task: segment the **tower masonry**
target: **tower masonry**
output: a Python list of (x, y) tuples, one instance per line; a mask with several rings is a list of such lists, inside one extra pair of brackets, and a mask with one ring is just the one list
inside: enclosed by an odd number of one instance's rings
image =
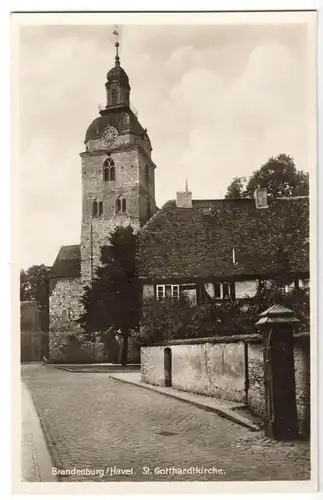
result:
[[(85, 146), (84, 151), (80, 153), (82, 165), (82, 205), (81, 244), (65, 246), (60, 248), (50, 274), (49, 287), (50, 291), (49, 302), (50, 316), (49, 323), (49, 356), (52, 361), (80, 360), (101, 361), (105, 359), (103, 345), (97, 344), (94, 352), (92, 344), (82, 337), (84, 333), (76, 321), (83, 312), (82, 297), (85, 285), (89, 285), (100, 263), (101, 247), (108, 244), (111, 232), (118, 226), (132, 226), (136, 232), (143, 226), (156, 211), (155, 194), (155, 166), (151, 157), (152, 148), (147, 130), (143, 128), (130, 102), (130, 90), (129, 78), (121, 66), (118, 51), (120, 46), (117, 41), (114, 67), (107, 73), (106, 90), (106, 104), (97, 117), (87, 129), (84, 142)], [(80, 346), (75, 341), (75, 335), (80, 341)]]
[(152, 149), (147, 130), (142, 127), (135, 112), (130, 103), (130, 91), (129, 78), (121, 66), (118, 52), (119, 44), (117, 41), (116, 48), (115, 66), (107, 73), (106, 90), (106, 105), (100, 112), (100, 116), (93, 121), (87, 130), (85, 138), (85, 151), (80, 154), (82, 161), (82, 218), (81, 241), (81, 276), (84, 283), (90, 280), (100, 262), (100, 248), (109, 243), (109, 236), (116, 227), (131, 225), (135, 231), (139, 230), (156, 211), (155, 194), (155, 165), (150, 157)]

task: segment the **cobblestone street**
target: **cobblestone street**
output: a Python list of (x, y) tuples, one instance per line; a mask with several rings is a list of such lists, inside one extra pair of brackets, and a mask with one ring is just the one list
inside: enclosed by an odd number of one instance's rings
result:
[[(254, 432), (214, 414), (154, 392), (114, 380), (105, 373), (73, 373), (39, 365), (23, 365), (22, 378), (29, 390), (35, 404), (54, 464), (58, 469), (76, 469), (106, 470), (110, 467), (133, 468), (133, 475), (111, 475), (107, 472), (101, 477), (99, 473), (95, 476), (59, 477), (63, 481), (133, 481), (190, 480), (207, 481), (211, 480), (230, 481), (302, 480), (310, 478), (309, 442), (277, 443), (266, 440), (262, 431)], [(172, 466), (179, 468), (199, 467), (223, 469), (223, 475), (214, 473), (181, 475), (156, 473)]]

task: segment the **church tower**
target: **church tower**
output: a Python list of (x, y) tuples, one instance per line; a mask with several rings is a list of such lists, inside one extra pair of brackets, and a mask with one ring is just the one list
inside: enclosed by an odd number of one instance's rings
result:
[(106, 105), (100, 112), (100, 116), (95, 119), (88, 128), (85, 137), (85, 151), (80, 154), (82, 161), (82, 219), (81, 242), (81, 276), (84, 284), (90, 282), (100, 261), (100, 248), (108, 243), (111, 232), (118, 226), (126, 226), (131, 225), (135, 231), (139, 230), (156, 211), (154, 171), (156, 167), (151, 158), (151, 145), (147, 130), (142, 127), (130, 102), (130, 90), (129, 78), (120, 64), (119, 51), (119, 41), (114, 44), (116, 48), (115, 65), (107, 74), (106, 89)]

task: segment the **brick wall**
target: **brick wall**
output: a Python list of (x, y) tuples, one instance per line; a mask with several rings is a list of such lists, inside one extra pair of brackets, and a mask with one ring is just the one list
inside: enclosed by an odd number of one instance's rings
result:
[[(303, 337), (294, 337), (294, 355), (295, 377), (296, 401), (297, 410), (299, 425), (299, 433), (308, 435), (310, 422), (310, 363), (309, 336)], [(263, 343), (252, 343), (248, 345), (248, 372), (249, 378), (248, 405), (255, 414), (265, 417), (266, 413), (264, 383), (264, 364), (263, 351), (264, 347)]]
[(254, 413), (263, 417), (266, 415), (265, 400), (264, 377), (263, 343), (248, 343), (248, 373), (249, 383), (248, 396), (247, 398), (249, 407)]
[(295, 379), (297, 412), (299, 421), (299, 428), (300, 432), (308, 435), (310, 426), (310, 341), (309, 337), (302, 337), (295, 339), (294, 350)]

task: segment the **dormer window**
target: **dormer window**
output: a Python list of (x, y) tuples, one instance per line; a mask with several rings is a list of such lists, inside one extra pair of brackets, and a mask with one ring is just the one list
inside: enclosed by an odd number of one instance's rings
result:
[(113, 159), (109, 157), (104, 163), (103, 168), (103, 177), (104, 181), (115, 181), (115, 165)]

